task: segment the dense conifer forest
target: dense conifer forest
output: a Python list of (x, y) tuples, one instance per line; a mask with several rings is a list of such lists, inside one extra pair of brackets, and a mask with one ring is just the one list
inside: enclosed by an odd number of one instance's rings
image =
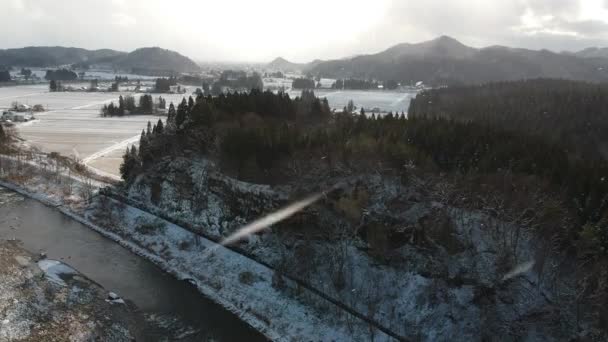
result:
[(69, 81), (78, 79), (78, 74), (77, 74), (73, 71), (64, 68), (64, 69), (51, 70), (47, 70), (46, 72), (45, 79), (51, 81)]
[[(561, 194), (580, 221), (578, 227), (595, 227), (605, 221), (608, 200), (607, 165), (600, 157), (593, 161), (575, 157), (549, 134), (552, 130), (535, 132), (525, 129), (517, 130), (514, 122), (502, 129), (503, 118), (487, 121), (489, 117), (501, 115), (501, 104), (517, 107), (515, 100), (493, 94), (496, 88), (502, 87), (518, 94), (522, 84), (495, 84), (482, 88), (473, 88), (492, 95), (486, 98), (480, 95), (470, 96), (467, 89), (455, 88), (463, 103), (476, 101), (487, 110), (475, 112), (463, 120), (455, 120), (444, 111), (441, 116), (433, 114), (439, 104), (428, 111), (419, 103), (448, 93), (448, 89), (421, 93), (412, 104), (413, 114), (409, 119), (402, 115), (369, 116), (361, 114), (331, 113), (327, 101), (316, 98), (312, 91), (304, 91), (300, 97), (291, 99), (287, 94), (257, 91), (185, 99), (176, 107), (170, 104), (166, 124), (160, 120), (142, 133), (139, 150), (133, 148), (127, 151), (121, 172), (124, 179), (129, 180), (167, 156), (204, 157), (219, 161), (226, 171), (241, 179), (256, 182), (278, 182), (287, 173), (289, 162), (311, 160), (309, 172), (321, 164), (329, 164), (330, 174), (354, 172), (385, 172), (400, 173), (405, 180), (413, 165), (418, 172), (434, 174), (471, 175), (509, 174), (533, 177), (549, 184), (551, 189)], [(554, 81), (538, 81), (525, 84), (530, 90), (521, 90), (521, 101), (532, 102), (530, 114), (552, 110), (542, 103), (542, 95), (529, 95), (536, 85), (545, 84), (556, 86), (540, 92), (569, 104), (571, 113), (586, 111), (591, 100), (600, 105), (602, 95), (600, 91), (579, 93), (574, 84)], [(558, 126), (568, 139), (576, 139), (576, 120), (563, 120)], [(608, 247), (608, 234), (591, 229), (602, 236), (595, 237)], [(530, 120), (541, 125), (543, 116), (529, 115)], [(526, 115), (517, 114), (522, 125)], [(597, 125), (601, 124), (602, 116), (597, 114)], [(555, 111), (565, 117), (565, 108), (559, 111)], [(575, 238), (579, 231), (568, 232)], [(559, 92), (573, 92), (569, 97)], [(498, 111), (494, 114), (487, 108), (494, 108)], [(589, 100), (576, 98), (585, 95)], [(546, 125), (557, 125), (552, 120)], [(587, 113), (580, 116), (593, 117)]]
[(452, 87), (424, 91), (410, 104), (409, 117), (440, 117), (464, 122), (473, 121), (490, 125), (498, 128), (542, 137), (549, 142), (562, 146), (570, 155), (582, 156), (587, 159), (608, 158), (608, 137), (605, 132), (608, 128), (608, 85), (562, 80), (539, 79), (525, 81), (493, 83), (480, 86)]

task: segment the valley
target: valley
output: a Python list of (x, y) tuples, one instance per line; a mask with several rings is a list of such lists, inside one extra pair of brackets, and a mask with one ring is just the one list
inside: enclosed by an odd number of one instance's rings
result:
[(154, 0), (55, 2), (8, 1), (2, 26), (10, 33), (0, 47), (0, 342), (247, 341), (608, 341), (608, 47), (608, 5), (601, 1), (537, 2), (403, 2), (399, 1), (219, 2), (184, 0), (180, 5)]

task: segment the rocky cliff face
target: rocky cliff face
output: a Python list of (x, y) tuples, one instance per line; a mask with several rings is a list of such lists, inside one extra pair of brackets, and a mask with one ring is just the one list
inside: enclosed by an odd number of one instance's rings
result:
[(557, 340), (601, 336), (597, 315), (582, 299), (573, 262), (565, 255), (555, 252), (547, 241), (522, 225), (502, 220), (484, 210), (474, 210), (457, 207), (442, 199), (441, 191), (414, 177), (406, 182), (398, 177), (378, 174), (327, 178), (311, 184), (292, 184), (274, 188), (241, 182), (223, 175), (209, 162), (204, 160), (168, 159), (127, 185), (126, 194), (153, 210), (160, 210), (173, 218), (192, 223), (193, 228), (217, 238), (225, 237), (247, 222), (312, 192), (336, 188), (316, 204), (262, 234), (251, 237), (238, 246), (259, 260), (273, 265), (278, 275), (285, 274), (295, 277), (378, 322), (406, 339), (434, 341), (439, 340), (501, 339), (506, 340)]

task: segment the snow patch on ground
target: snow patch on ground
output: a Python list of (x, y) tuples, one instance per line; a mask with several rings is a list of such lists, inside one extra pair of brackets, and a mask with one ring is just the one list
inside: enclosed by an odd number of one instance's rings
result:
[(71, 276), (79, 274), (76, 270), (65, 264), (59, 261), (47, 259), (42, 260), (38, 261), (38, 265), (45, 274), (48, 279), (52, 282), (59, 285), (64, 286), (68, 284), (63, 280), (64, 276)]

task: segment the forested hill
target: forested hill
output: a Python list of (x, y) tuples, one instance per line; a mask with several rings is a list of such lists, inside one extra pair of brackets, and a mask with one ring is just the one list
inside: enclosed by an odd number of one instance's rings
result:
[[(570, 158), (564, 148), (546, 139), (547, 134), (527, 135), (534, 130), (504, 129), (500, 120), (492, 120), (501, 108), (534, 118), (558, 108), (548, 99), (560, 97), (565, 113), (588, 112), (603, 102), (602, 87), (568, 82), (537, 81), (524, 85), (512, 83), (475, 88), (456, 88), (421, 93), (412, 105), (413, 117), (390, 114), (380, 117), (348, 112), (330, 112), (328, 103), (307, 90), (293, 100), (288, 94), (256, 91), (185, 99), (176, 107), (170, 104), (167, 120), (148, 125), (137, 146), (126, 150), (121, 168), (124, 193), (151, 207), (197, 224), (195, 228), (223, 239), (248, 221), (288, 204), (284, 201), (340, 185), (311, 208), (275, 226), (268, 237), (239, 245), (263, 259), (291, 276), (303, 277), (305, 284), (319, 284), (318, 277), (342, 272), (315, 268), (298, 269), (304, 260), (330, 260), (339, 253), (333, 247), (346, 241), (357, 249), (356, 260), (365, 259), (364, 265), (381, 265), (382, 272), (364, 272), (363, 262), (352, 268), (368, 284), (389, 269), (403, 279), (410, 279), (413, 265), (420, 264), (421, 278), (442, 279), (429, 285), (429, 298), (408, 290), (394, 292), (422, 305), (437, 305), (437, 284), (453, 287), (465, 282), (479, 291), (492, 291), (478, 279), (489, 274), (500, 282), (494, 288), (509, 287), (502, 274), (531, 257), (544, 263), (545, 253), (560, 253), (560, 260), (581, 260), (581, 277), (595, 284), (608, 284), (608, 272), (594, 271), (608, 264), (608, 181), (608, 163)], [(434, 101), (459, 108), (463, 114), (478, 105), (474, 119), (490, 112), (487, 122), (424, 117), (417, 112), (428, 109), (436, 116), (452, 117), (441, 107), (433, 107)], [(482, 300), (467, 299), (466, 308), (476, 308), (472, 319), (478, 321), (484, 305), (494, 311), (497, 301), (516, 303), (520, 296), (509, 294), (499, 298), (491, 292)], [(577, 139), (581, 132), (570, 127), (564, 119), (553, 127), (564, 127), (562, 139)], [(516, 257), (518, 240), (534, 236), (530, 245), (536, 249)], [(384, 287), (374, 301), (385, 300), (391, 304), (407, 302), (388, 294), (392, 286)], [(326, 280), (342, 293), (352, 294), (353, 287), (339, 276), (338, 281)], [(531, 302), (529, 294), (544, 298), (546, 292), (532, 292), (525, 287), (525, 304), (508, 307), (508, 315)], [(287, 267), (272, 251), (292, 250), (294, 257)], [(452, 278), (445, 270), (455, 263), (471, 274)], [(599, 306), (580, 305), (592, 317), (599, 317)], [(453, 218), (425, 223), (443, 216), (442, 211), (455, 213)], [(605, 295), (605, 286), (594, 285), (592, 290)], [(573, 274), (571, 267), (559, 272), (559, 277)], [(401, 317), (395, 321), (394, 329), (404, 329)], [(499, 241), (488, 254), (488, 240)], [(488, 213), (488, 220), (472, 221), (483, 213)], [(598, 301), (594, 291), (582, 299)], [(497, 261), (478, 263), (489, 254)], [(454, 229), (461, 224), (464, 240)], [(366, 297), (354, 294), (352, 304)], [(419, 310), (413, 307), (415, 320), (419, 322)], [(502, 327), (505, 319), (491, 317)], [(528, 124), (523, 118), (511, 127)], [(449, 319), (438, 319), (439, 324), (451, 324)], [(528, 314), (522, 319), (535, 326)], [(465, 232), (476, 228), (480, 235)], [(467, 262), (460, 262), (461, 255), (467, 255)], [(498, 225), (496, 220), (504, 220), (505, 226)], [(302, 253), (304, 243), (311, 247)]]
[(571, 153), (588, 158), (608, 157), (608, 85), (562, 80), (537, 79), (539, 80), (494, 83), (480, 86), (453, 87), (423, 91), (412, 101), (408, 112), (410, 117), (438, 117), (464, 121), (473, 121), (494, 126), (498, 128), (538, 136), (551, 142), (562, 146)]
[(141, 48), (129, 53), (105, 49), (92, 51), (78, 48), (52, 47), (25, 47), (27, 48), (0, 50), (0, 66), (48, 67), (74, 64), (80, 67), (94, 66), (98, 64), (130, 72), (148, 74), (170, 74), (196, 72), (200, 71), (200, 67), (190, 59), (174, 51), (163, 49), (157, 47)]
[(372, 79), (383, 81), (392, 80), (407, 84), (412, 84), (419, 81), (432, 85), (480, 84), (489, 82), (539, 78), (559, 78), (599, 82), (608, 80), (608, 58), (586, 58), (573, 54), (560, 54), (545, 50), (533, 50), (495, 46), (480, 49), (467, 46), (452, 38), (443, 36), (434, 40), (415, 44), (406, 43), (397, 45), (377, 54), (364, 55), (346, 59), (322, 62), (312, 68), (311, 73), (320, 77)]
[(200, 71), (200, 67), (192, 60), (174, 51), (163, 49), (156, 47), (141, 48), (115, 60), (113, 64), (120, 69), (131, 70), (138, 72), (150, 73), (154, 74), (155, 71), (179, 73), (187, 73)]
[(22, 48), (0, 50), (0, 65), (9, 66), (43, 67), (64, 65), (103, 60), (108, 59), (112, 59), (126, 55), (126, 53), (109, 49), (93, 50), (94, 51), (79, 48), (57, 47), (26, 47)]
[[(207, 158), (218, 161), (224, 173), (245, 181), (276, 184), (286, 181), (300, 182), (300, 177), (293, 178), (293, 164), (298, 164), (308, 177), (320, 178), (336, 175), (337, 169), (347, 174), (371, 172), (383, 164), (384, 169), (399, 173), (406, 172), (403, 166), (413, 163), (419, 171), (492, 174), (506, 170), (519, 174), (535, 175), (554, 184), (560, 189), (567, 189), (570, 197), (580, 202), (575, 206), (585, 218), (602, 216), (605, 208), (600, 200), (608, 193), (608, 184), (601, 179), (608, 169), (608, 163), (598, 157), (595, 161), (571, 157), (573, 151), (593, 155), (594, 138), (603, 141), (600, 133), (605, 129), (604, 114), (597, 114), (598, 120), (593, 120), (592, 108), (603, 105), (602, 87), (584, 84), (540, 80), (527, 84), (520, 90), (517, 83), (491, 85), (481, 88), (457, 88), (420, 93), (412, 105), (410, 118), (390, 114), (381, 118), (345, 113), (331, 113), (327, 101), (316, 98), (313, 93), (304, 91), (301, 97), (291, 99), (287, 94), (256, 91), (185, 100), (175, 108), (172, 103), (166, 123), (159, 122), (142, 134), (139, 151), (127, 151), (121, 173), (128, 182), (168, 157)], [(424, 118), (423, 112), (431, 116), (458, 118), (454, 120)], [(584, 113), (574, 120), (564, 119), (580, 111)], [(441, 104), (449, 104), (455, 112), (447, 112)], [(561, 98), (555, 106), (547, 102), (552, 98)], [(461, 113), (472, 112), (470, 119)], [(500, 116), (511, 116), (511, 120)]]

